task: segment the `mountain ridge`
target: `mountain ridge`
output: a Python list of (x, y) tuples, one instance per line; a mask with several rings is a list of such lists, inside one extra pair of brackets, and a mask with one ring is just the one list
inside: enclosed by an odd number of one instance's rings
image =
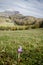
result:
[(3, 12), (0, 12), (0, 16), (3, 16), (8, 17), (12, 15), (19, 14), (19, 11), (7, 11), (7, 10)]

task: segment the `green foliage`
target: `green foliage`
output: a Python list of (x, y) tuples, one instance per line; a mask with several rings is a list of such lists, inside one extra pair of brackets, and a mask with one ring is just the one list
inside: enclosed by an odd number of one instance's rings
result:
[(11, 27), (7, 26), (0, 26), (0, 30), (13, 30), (11, 31), (18, 30), (25, 30), (29, 29), (29, 26), (9, 26)]
[[(17, 50), (20, 44), (23, 48), (23, 52), (21, 53), (20, 64), (21, 65), (43, 65), (43, 29), (30, 29), (32, 30), (27, 31), (29, 30), (25, 30), (19, 31), (21, 30), (13, 31), (0, 31), (0, 35), (1, 33), (0, 38), (0, 65), (17, 65), (18, 58), (18, 54)], [(41, 32), (40, 33), (40, 31), (41, 31)]]

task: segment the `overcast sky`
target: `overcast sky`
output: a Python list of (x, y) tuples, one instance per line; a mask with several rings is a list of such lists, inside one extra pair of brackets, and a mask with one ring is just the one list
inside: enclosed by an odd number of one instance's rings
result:
[(43, 0), (0, 0), (0, 11), (9, 10), (7, 11), (11, 10), (9, 11), (14, 11), (15, 10), (20, 12), (21, 14), (26, 15), (38, 17), (42, 17), (43, 19)]

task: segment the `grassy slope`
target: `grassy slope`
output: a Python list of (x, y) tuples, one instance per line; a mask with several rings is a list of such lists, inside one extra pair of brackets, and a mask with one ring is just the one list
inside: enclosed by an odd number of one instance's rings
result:
[(23, 26), (15, 24), (12, 20), (6, 17), (1, 17), (0, 15), (0, 28), (3, 27), (1, 28), (8, 27), (13, 27), (11, 28), (16, 27), (17, 27), (18, 30), (20, 26), (20, 28), (25, 28), (27, 26)]
[(0, 28), (1, 26), (6, 27), (10, 27), (14, 26), (14, 22), (13, 24), (12, 20), (8, 19), (10, 18), (2, 17), (0, 15)]
[[(2, 63), (1, 60), (4, 62), (6, 61), (4, 60), (6, 60), (8, 64), (9, 61), (9, 63), (14, 63), (16, 65), (17, 61), (16, 63), (17, 59), (17, 49), (19, 46), (20, 44), (23, 48), (23, 53), (21, 55), (21, 60), (23, 60), (19, 63), (22, 63), (19, 65), (33, 65), (31, 64), (36, 65), (43, 65), (43, 29), (37, 29), (33, 30), (28, 30), (18, 31), (20, 30), (16, 31), (0, 31), (0, 35), (1, 33), (0, 38), (0, 58), (1, 56), (1, 52), (2, 54), (2, 59), (1, 57), (0, 63)], [(9, 57), (4, 56), (2, 52), (3, 50), (5, 50), (3, 51), (7, 53)], [(10, 57), (11, 59), (10, 61), (9, 59)], [(3, 65), (7, 65), (5, 64), (3, 64)], [(10, 65), (11, 64), (9, 64), (9, 65)], [(12, 65), (13, 65), (14, 64), (12, 64)], [(6, 58), (7, 58), (7, 59), (6, 59)], [(0, 64), (0, 65), (1, 65), (1, 64)]]

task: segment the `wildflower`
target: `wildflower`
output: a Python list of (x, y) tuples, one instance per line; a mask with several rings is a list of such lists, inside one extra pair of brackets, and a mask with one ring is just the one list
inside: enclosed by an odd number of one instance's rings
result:
[(22, 47), (21, 45), (18, 49), (18, 53), (21, 53), (22, 51)]
[(22, 51), (22, 47), (21, 45), (18, 49), (18, 64), (20, 63), (21, 57), (20, 59), (21, 55), (21, 54), (23, 50)]

